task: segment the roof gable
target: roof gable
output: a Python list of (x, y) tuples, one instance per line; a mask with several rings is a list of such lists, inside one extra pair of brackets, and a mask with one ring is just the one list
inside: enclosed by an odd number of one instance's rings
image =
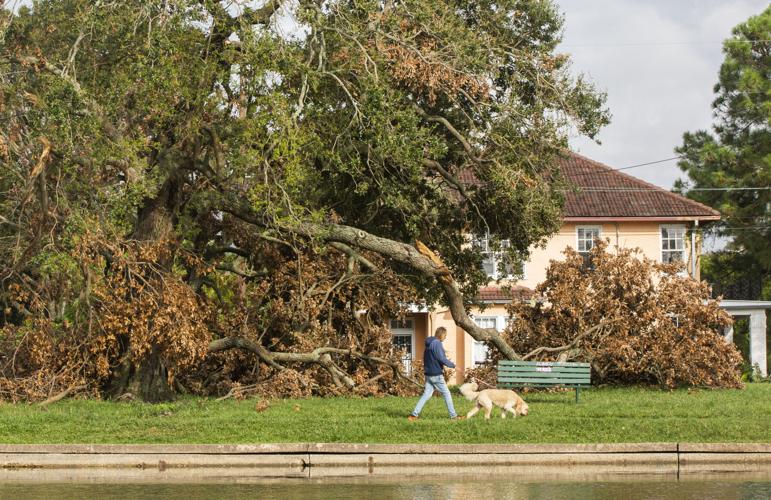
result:
[(564, 179), (577, 187), (577, 191), (569, 191), (565, 197), (564, 216), (565, 220), (600, 219), (622, 219), (626, 218), (670, 220), (712, 220), (720, 218), (720, 213), (712, 208), (636, 178), (570, 151), (558, 161)]

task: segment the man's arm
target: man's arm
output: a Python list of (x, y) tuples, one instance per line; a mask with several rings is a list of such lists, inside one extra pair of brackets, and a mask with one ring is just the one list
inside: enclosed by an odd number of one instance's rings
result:
[(445, 351), (441, 342), (434, 342), (431, 346), (436, 358), (441, 364), (450, 368), (455, 368), (456, 365), (446, 357)]

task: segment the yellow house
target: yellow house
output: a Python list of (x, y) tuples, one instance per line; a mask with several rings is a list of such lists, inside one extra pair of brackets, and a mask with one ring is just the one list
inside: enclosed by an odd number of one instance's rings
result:
[[(504, 330), (508, 317), (504, 306), (514, 298), (529, 298), (537, 284), (544, 280), (549, 261), (561, 259), (563, 252), (568, 246), (588, 254), (597, 238), (609, 239), (612, 246), (639, 248), (649, 258), (661, 262), (682, 261), (686, 263), (687, 272), (698, 279), (701, 243), (695, 230), (701, 221), (718, 220), (721, 214), (711, 208), (574, 153), (560, 159), (560, 167), (564, 177), (579, 189), (566, 195), (563, 224), (559, 232), (550, 239), (544, 248), (535, 248), (523, 270), (524, 277), (515, 282), (509, 295), (494, 283), (497, 279), (506, 277), (497, 275), (496, 254), (488, 253), (483, 265), (491, 279), (489, 286), (480, 289), (479, 300), (488, 305), (483, 312), (472, 311), (472, 316), (480, 327)], [(465, 370), (485, 361), (487, 354), (486, 345), (477, 342), (455, 324), (448, 310), (438, 307), (432, 310), (416, 307), (402, 320), (392, 320), (391, 325), (394, 344), (406, 350), (405, 365), (409, 367), (411, 359), (422, 359), (425, 339), (440, 325), (449, 330), (444, 346), (448, 356), (457, 366), (452, 383), (462, 383)], [(476, 241), (484, 247), (485, 237)]]

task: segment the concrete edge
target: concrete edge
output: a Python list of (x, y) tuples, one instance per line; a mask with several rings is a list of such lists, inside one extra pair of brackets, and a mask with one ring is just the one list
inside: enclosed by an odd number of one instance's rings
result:
[[(636, 453), (674, 453), (678, 451), (678, 443), (633, 443), (565, 444), (550, 443), (542, 444), (375, 444), (353, 443), (266, 443), (262, 444), (6, 444), (0, 444), (0, 453), (10, 454), (41, 453), (76, 454), (193, 454), (242, 454), (251, 455), (274, 454), (406, 454), (557, 454)], [(732, 453), (742, 449), (742, 445), (730, 445)], [(756, 452), (758, 446), (765, 446), (771, 451), (771, 445), (756, 445), (751, 451)], [(693, 451), (709, 451), (708, 449), (696, 447)]]
[(305, 443), (279, 443), (275, 444), (0, 444), (0, 453), (11, 454), (43, 454), (47, 453), (66, 454), (94, 454), (101, 455), (124, 454), (158, 454), (209, 455), (233, 455), (237, 454), (252, 455), (275, 454), (303, 454), (307, 453), (309, 445)]
[(505, 475), (526, 476), (534, 473), (575, 478), (600, 474), (655, 474), (681, 476), (695, 474), (726, 473), (760, 473), (771, 477), (771, 443), (687, 443), (533, 444), (473, 444), (469, 445), (314, 443), (199, 445), (95, 445), (81, 444), (59, 445), (0, 445), (0, 481), (20, 479), (36, 471), (55, 477), (76, 477), (100, 479), (130, 478), (169, 481), (184, 478), (208, 477), (228, 479), (273, 478), (384, 477), (430, 475)]
[(516, 454), (564, 454), (629, 453), (650, 453), (677, 452), (678, 447), (677, 443), (618, 443), (596, 444), (561, 444), (555, 443), (533, 444), (381, 444), (331, 443), (312, 443), (308, 449), (308, 453), (339, 454), (357, 453), (378, 454)]
[(679, 443), (679, 451), (682, 453), (771, 453), (771, 443)]
[(355, 443), (266, 443), (244, 444), (0, 444), (0, 453), (22, 454), (27, 453), (91, 454), (185, 454), (190, 455), (207, 454), (240, 454), (251, 455), (274, 454), (491, 454), (577, 454), (624, 453), (771, 453), (771, 443), (614, 443), (568, 444), (551, 443), (537, 444), (377, 444)]

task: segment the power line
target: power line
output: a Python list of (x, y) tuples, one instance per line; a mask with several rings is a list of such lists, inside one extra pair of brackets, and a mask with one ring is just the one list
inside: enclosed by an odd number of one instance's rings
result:
[(570, 44), (561, 45), (560, 47), (568, 48), (573, 47), (625, 47), (648, 46), (666, 46), (689, 45), (721, 45), (726, 42), (751, 43), (749, 44), (768, 43), (771, 41), (766, 39), (756, 40), (727, 39), (720, 41), (680, 41), (658, 42), (653, 41), (637, 42), (602, 42), (592, 43)]
[[(580, 192), (663, 192), (671, 194), (677, 194), (662, 188), (626, 188), (584, 187), (578, 186)], [(760, 191), (771, 190), (771, 186), (763, 186), (761, 187), (736, 187), (714, 188), (692, 188), (687, 191)], [(562, 192), (575, 192), (571, 190), (559, 190)]]
[(771, 186), (762, 186), (760, 187), (737, 187), (715, 188), (691, 188), (687, 191), (754, 191), (771, 190)]
[(642, 163), (627, 166), (619, 168), (607, 168), (607, 170), (597, 171), (590, 171), (580, 172), (574, 173), (569, 176), (571, 178), (579, 176), (588, 175), (592, 175), (605, 174), (651, 165), (658, 164), (675, 160), (683, 158), (685, 156), (679, 155), (673, 157)]
[(718, 226), (713, 228), (703, 229), (703, 232), (711, 233), (715, 233), (720, 232), (726, 230), (734, 231), (747, 230), (758, 230), (771, 229), (771, 226), (757, 226), (735, 227), (722, 227)]
[(614, 170), (620, 171), (650, 165), (662, 163), (679, 159), (684, 157), (681, 155), (663, 159), (644, 163), (637, 164), (619, 168)]

